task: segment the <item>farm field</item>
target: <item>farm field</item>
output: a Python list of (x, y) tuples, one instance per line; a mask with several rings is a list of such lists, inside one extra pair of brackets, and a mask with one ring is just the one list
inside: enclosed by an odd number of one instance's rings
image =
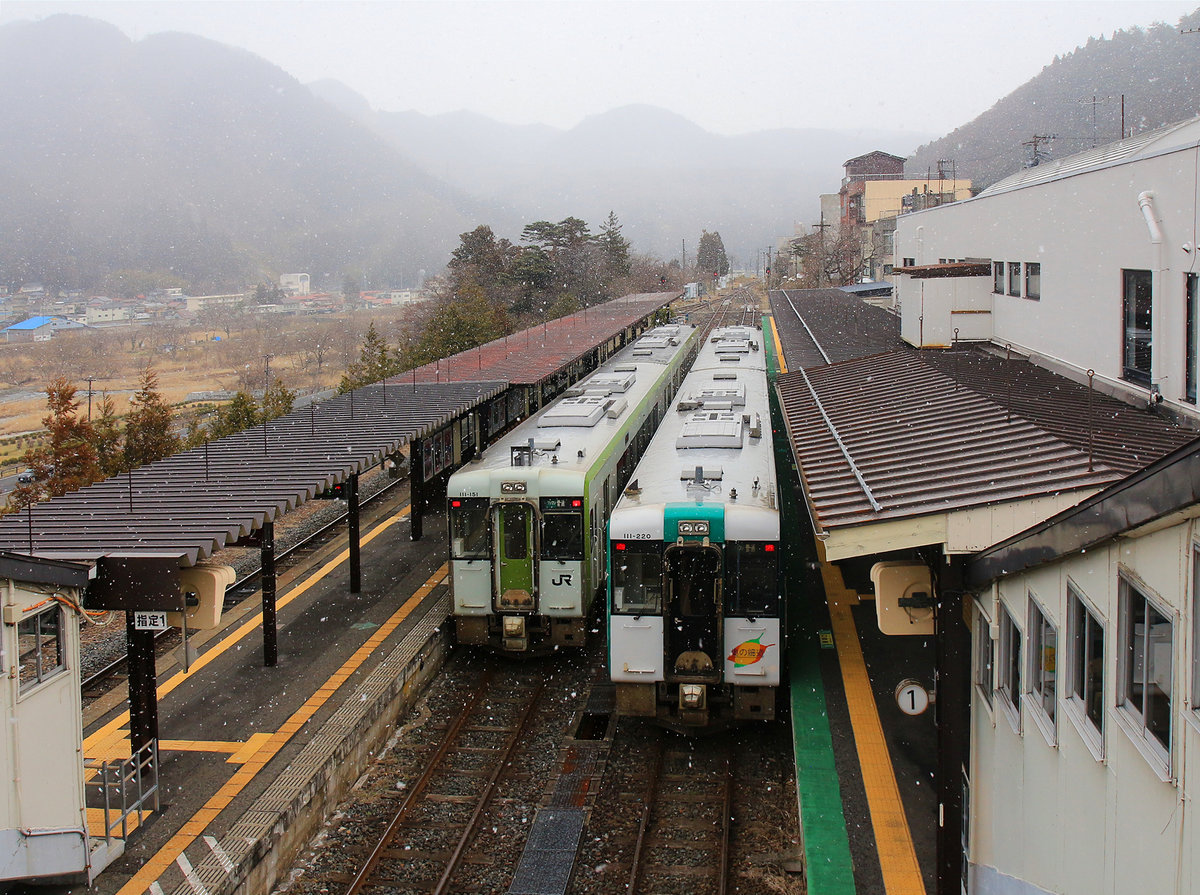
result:
[(60, 375), (76, 383), (81, 414), (87, 415), (89, 384), (94, 414), (104, 394), (113, 397), (118, 414), (122, 416), (147, 364), (156, 372), (162, 397), (178, 409), (214, 402), (212, 394), (245, 389), (255, 393), (265, 386), (268, 359), (271, 379), (302, 395), (337, 385), (349, 362), (357, 358), (363, 337), (371, 322), (392, 347), (407, 340), (413, 320), (410, 309), (389, 308), (317, 317), (245, 316), (229, 329), (170, 321), (62, 332), (47, 342), (0, 345), (0, 472), (10, 471), (43, 428), (42, 419), (46, 414), (45, 385)]

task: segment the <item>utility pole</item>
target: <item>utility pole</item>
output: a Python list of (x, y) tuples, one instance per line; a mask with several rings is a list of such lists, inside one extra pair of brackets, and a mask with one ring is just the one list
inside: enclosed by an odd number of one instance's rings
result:
[(681, 271), (686, 271), (686, 240), (681, 238)]

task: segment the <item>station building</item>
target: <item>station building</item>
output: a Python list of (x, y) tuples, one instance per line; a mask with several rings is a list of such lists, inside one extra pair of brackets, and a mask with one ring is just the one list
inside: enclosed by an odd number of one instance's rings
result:
[[(1071, 506), (981, 549), (966, 561), (964, 589), (972, 652), (969, 758), (963, 765), (964, 891), (992, 895), (1193, 891), (1197, 883), (1195, 818), (1188, 796), (1200, 743), (1200, 628), (1199, 467), (1195, 440), (1166, 453), (1135, 431), (1115, 439), (1100, 435), (1103, 413), (1091, 418), (1100, 395), (1115, 399), (1146, 420), (1158, 419), (1194, 436), (1197, 423), (1197, 259), (1200, 118), (1022, 171), (965, 201), (903, 216), (896, 222), (897, 300), (903, 342), (949, 359), (970, 343), (977, 354), (1050, 372), (1065, 384), (1045, 396), (1060, 418), (1045, 425), (1086, 429), (1088, 455), (1100, 443), (1140, 467), (1096, 491), (1074, 488)], [(1077, 387), (1087, 392), (1087, 405), (1058, 399)]]

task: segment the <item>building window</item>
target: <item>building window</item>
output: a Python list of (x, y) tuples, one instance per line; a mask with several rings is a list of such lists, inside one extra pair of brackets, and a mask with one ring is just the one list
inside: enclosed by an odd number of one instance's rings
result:
[(1194, 544), (1192, 558), (1192, 596), (1191, 600), (1192, 616), (1193, 655), (1192, 674), (1191, 706), (1194, 711), (1200, 711), (1200, 544)]
[(993, 292), (996, 294), (1003, 294), (1005, 283), (1005, 263), (1001, 261), (993, 261)]
[(1021, 294), (1021, 262), (1008, 262), (1008, 295), (1019, 297)]
[(892, 264), (883, 264), (883, 276), (890, 276), (893, 274), (894, 268)]
[(905, 257), (903, 260), (903, 267), (912, 267), (916, 265), (915, 258), (911, 257)]
[(1056, 681), (1057, 631), (1031, 594), (1029, 602), (1029, 693), (1042, 721), (1048, 722), (1050, 736), (1052, 740), (1056, 716)]
[(1025, 265), (1025, 297), (1034, 300), (1040, 300), (1040, 262), (1027, 262)]
[(1117, 704), (1154, 753), (1165, 762), (1169, 759), (1171, 722), (1173, 627), (1171, 619), (1156, 607), (1142, 591), (1125, 577), (1120, 577), (1120, 602), (1119, 642), (1121, 649), (1120, 673)]
[(993, 708), (993, 691), (996, 685), (994, 675), (994, 645), (990, 631), (990, 620), (980, 606), (976, 603), (976, 629), (974, 681), (989, 708)]
[(1197, 358), (1198, 324), (1197, 291), (1197, 273), (1187, 273), (1185, 280), (1185, 395), (1188, 402), (1195, 404), (1197, 400)]
[(1151, 377), (1152, 329), (1151, 309), (1152, 295), (1152, 273), (1147, 270), (1123, 270), (1123, 322), (1124, 326), (1123, 379), (1149, 386)]
[(1002, 604), (1000, 610), (1000, 636), (996, 686), (1000, 704), (1009, 716), (1016, 732), (1020, 733), (1020, 703), (1021, 681), (1021, 632), (1007, 608)]
[(1104, 628), (1074, 586), (1068, 585), (1068, 622), (1070, 633), (1069, 678), (1067, 704), (1073, 708), (1083, 736), (1102, 756), (1103, 738), (1104, 660)]
[(64, 670), (65, 666), (61, 607), (56, 603), (49, 608), (21, 620), (18, 625), (18, 645), (20, 660), (19, 689), (22, 693)]

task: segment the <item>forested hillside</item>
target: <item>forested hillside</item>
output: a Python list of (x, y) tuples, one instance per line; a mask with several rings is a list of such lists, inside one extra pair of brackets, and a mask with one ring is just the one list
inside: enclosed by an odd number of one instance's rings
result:
[(954, 160), (958, 176), (972, 178), (981, 189), (1024, 167), (1032, 158), (1032, 138), (1039, 137), (1037, 149), (1042, 159), (1061, 157), (1121, 138), (1123, 96), (1125, 134), (1137, 133), (1200, 114), (1200, 33), (1184, 33), (1200, 27), (1200, 10), (1180, 20), (1179, 27), (1164, 24), (1115, 32), (1111, 37), (1093, 38), (1073, 52), (1052, 61), (1036, 77), (995, 104), (991, 109), (944, 137), (920, 148), (909, 160), (907, 168), (910, 176), (923, 176), (929, 170), (936, 171), (938, 160)]

